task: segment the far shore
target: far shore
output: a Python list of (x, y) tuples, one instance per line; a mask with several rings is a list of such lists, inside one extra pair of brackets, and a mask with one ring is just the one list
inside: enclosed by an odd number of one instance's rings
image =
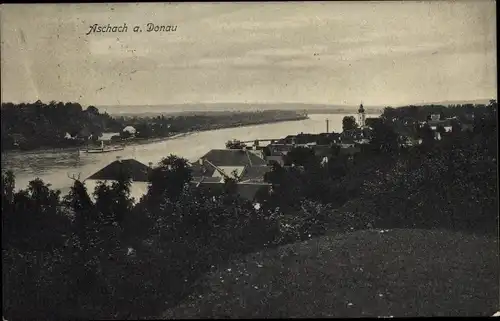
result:
[[(111, 143), (113, 145), (126, 144), (126, 146), (142, 145), (174, 139), (187, 136), (191, 134), (199, 132), (212, 131), (232, 128), (253, 126), (284, 122), (297, 121), (308, 119), (310, 118), (307, 116), (298, 116), (295, 118), (277, 119), (272, 119), (264, 121), (242, 124), (214, 125), (216, 126), (201, 129), (191, 130), (184, 132), (173, 133), (172, 135), (162, 137), (142, 138), (137, 138), (130, 140), (119, 141)], [(84, 145), (76, 147), (52, 148), (42, 147), (34, 149), (24, 150), (13, 149), (2, 151), (2, 154), (13, 153), (23, 153), (54, 152), (66, 152), (77, 151), (85, 147)]]

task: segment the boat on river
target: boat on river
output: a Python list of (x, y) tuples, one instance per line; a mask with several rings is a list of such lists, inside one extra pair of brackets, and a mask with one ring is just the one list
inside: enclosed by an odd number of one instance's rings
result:
[(243, 143), (239, 140), (234, 139), (226, 142), (226, 149), (242, 149), (247, 146)]
[(86, 149), (81, 149), (80, 152), (85, 153), (106, 153), (111, 152), (120, 151), (125, 149), (125, 146), (121, 145), (113, 146), (106, 146), (104, 145), (104, 141), (101, 141), (101, 147), (97, 148), (88, 148), (88, 145)]

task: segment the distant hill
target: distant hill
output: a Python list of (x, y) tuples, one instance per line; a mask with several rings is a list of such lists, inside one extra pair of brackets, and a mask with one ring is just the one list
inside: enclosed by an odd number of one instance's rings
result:
[[(492, 98), (486, 99), (485, 97), (485, 99), (465, 100), (451, 100), (436, 102), (431, 102), (417, 103), (411, 104), (412, 105), (416, 106), (429, 105), (442, 105), (446, 106), (450, 105), (454, 105), (475, 104), (488, 104), (490, 100), (491, 99), (495, 99), (497, 98)], [(406, 104), (406, 105), (410, 105), (410, 104)]]
[[(185, 114), (220, 113), (235, 112), (261, 111), (270, 110), (288, 110), (305, 111), (309, 113), (351, 113), (358, 108), (358, 106), (309, 104), (291, 103), (271, 104), (235, 103), (212, 103), (210, 104), (176, 104), (160, 105), (138, 106), (97, 106), (101, 112), (106, 112), (111, 115), (122, 116), (146, 116)], [(378, 113), (383, 109), (380, 107), (375, 107), (365, 106), (368, 113)]]
[[(117, 106), (97, 106), (101, 112), (106, 112), (111, 115), (124, 116), (153, 116), (162, 115), (189, 114), (220, 113), (250, 111), (279, 110), (290, 110), (305, 111), (310, 114), (318, 114), (322, 113), (329, 114), (336, 114), (351, 113), (356, 110), (360, 106), (348, 105), (312, 104), (298, 103), (272, 103), (268, 104), (262, 103), (206, 103), (190, 104), (141, 105)], [(439, 105), (464, 104), (487, 104), (490, 99), (475, 99), (477, 100), (459, 101), (447, 101), (437, 102), (413, 103), (417, 106), (434, 104)], [(380, 114), (385, 106), (375, 106), (365, 105), (365, 109), (368, 114)], [(396, 105), (387, 105), (397, 107), (412, 104)]]

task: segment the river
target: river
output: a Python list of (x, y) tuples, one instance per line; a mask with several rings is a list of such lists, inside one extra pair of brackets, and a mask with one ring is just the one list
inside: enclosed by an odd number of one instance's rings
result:
[(212, 149), (223, 149), (227, 140), (234, 139), (245, 140), (280, 138), (290, 135), (301, 133), (321, 133), (326, 131), (326, 119), (329, 119), (329, 131), (342, 132), (342, 119), (347, 114), (312, 114), (309, 119), (268, 124), (222, 129), (192, 133), (178, 137), (139, 145), (127, 146), (124, 150), (102, 154), (81, 154), (74, 150), (23, 152), (10, 152), (2, 153), (1, 165), (3, 170), (11, 169), (16, 177), (16, 189), (26, 188), (29, 182), (37, 177), (50, 184), (52, 188), (59, 189), (65, 194), (73, 182), (67, 175), (80, 175), (81, 179), (88, 177), (118, 158), (125, 159), (133, 158), (145, 164), (152, 162), (156, 164), (163, 158), (171, 154), (186, 158), (190, 161), (194, 161)]

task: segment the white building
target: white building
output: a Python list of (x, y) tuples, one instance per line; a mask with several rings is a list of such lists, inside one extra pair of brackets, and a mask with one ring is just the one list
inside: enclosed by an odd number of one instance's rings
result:
[(123, 132), (127, 132), (132, 135), (135, 135), (136, 133), (136, 129), (132, 126), (126, 126), (123, 130)]
[(358, 123), (361, 128), (365, 127), (365, 123), (366, 117), (365, 110), (362, 103), (360, 106), (358, 110)]

